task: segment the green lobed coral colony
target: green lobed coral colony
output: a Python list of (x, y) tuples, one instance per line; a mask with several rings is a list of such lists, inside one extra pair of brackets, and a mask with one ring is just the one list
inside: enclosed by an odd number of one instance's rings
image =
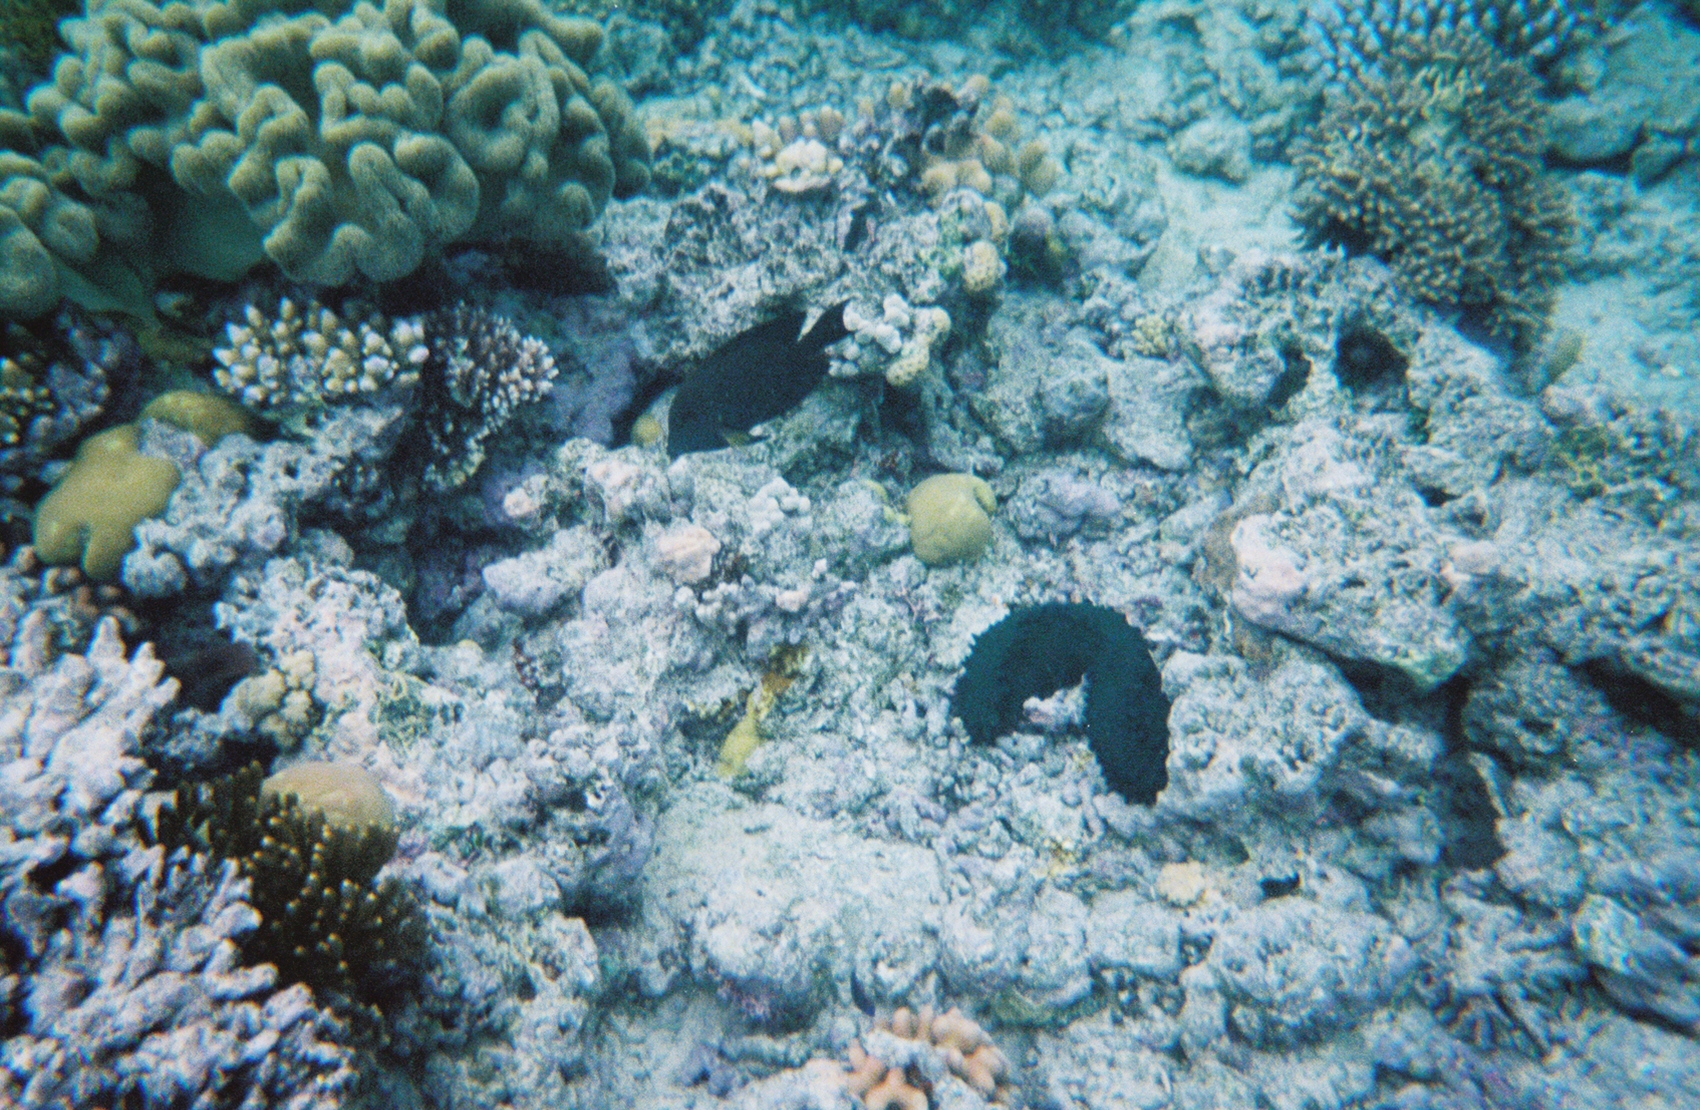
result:
[(303, 763), (267, 778), (258, 763), (213, 782), (181, 785), (155, 819), (155, 838), (170, 854), (180, 848), (234, 861), (251, 884), (250, 899), (262, 922), (243, 946), (247, 962), (275, 964), (282, 983), (300, 982), (332, 995), (372, 1000), (384, 983), (404, 973), (424, 942), (424, 923), (409, 893), (394, 879), (374, 885), (375, 877), (396, 850), (395, 814), (379, 783), (360, 766), (335, 763)]
[(145, 306), (153, 273), (182, 271), (227, 280), (267, 257), (293, 279), (326, 285), (404, 277), (438, 246), (455, 240), (520, 238), (551, 242), (589, 225), (611, 196), (631, 194), (647, 185), (649, 150), (626, 94), (610, 80), (586, 73), (603, 35), (594, 22), (557, 17), (538, 0), (473, 0), (455, 5), (452, 22), (444, 0), (406, 0), (313, 7), (274, 0), (88, 1), (84, 15), (61, 24), (70, 49), (27, 99), (27, 113), (0, 113), (0, 313), (26, 316), (46, 312), (65, 294), (91, 305)]

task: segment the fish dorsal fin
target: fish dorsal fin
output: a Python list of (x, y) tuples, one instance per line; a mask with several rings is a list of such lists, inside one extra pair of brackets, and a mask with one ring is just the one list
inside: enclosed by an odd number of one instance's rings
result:
[(785, 310), (768, 320), (747, 329), (724, 344), (722, 350), (747, 350), (767, 343), (788, 344), (796, 343), (806, 314), (800, 310)]
[(818, 351), (848, 336), (850, 332), (843, 322), (844, 312), (849, 302), (845, 300), (826, 310), (799, 340), (799, 345), (809, 349)]

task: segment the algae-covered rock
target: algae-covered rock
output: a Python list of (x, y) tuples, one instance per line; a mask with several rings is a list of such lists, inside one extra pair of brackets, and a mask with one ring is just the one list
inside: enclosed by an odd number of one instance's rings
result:
[(109, 581), (117, 578), (125, 555), (134, 547), (134, 527), (142, 520), (163, 512), (181, 477), (177, 466), (168, 460), (144, 456), (138, 451), (139, 437), (136, 425), (125, 424), (95, 435), (82, 444), (68, 473), (37, 506), (32, 537), (37, 554), (48, 564), (79, 564), (92, 580)]
[(911, 493), (907, 502), (912, 547), (916, 557), (929, 566), (943, 566), (975, 559), (988, 545), (992, 536), (990, 514), (996, 510), (996, 496), (984, 480), (972, 475), (954, 473), (934, 476), (923, 481)]

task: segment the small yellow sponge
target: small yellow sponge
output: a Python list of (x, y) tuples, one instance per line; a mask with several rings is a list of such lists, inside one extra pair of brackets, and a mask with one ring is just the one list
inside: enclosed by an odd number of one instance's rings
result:
[(178, 468), (171, 461), (140, 455), (137, 426), (126, 423), (90, 437), (79, 448), (70, 470), (37, 506), (33, 527), (33, 542), (36, 553), (45, 563), (58, 565), (79, 564), (91, 579), (110, 582), (118, 577), (124, 557), (134, 547), (134, 528), (141, 520), (162, 513), (181, 477)]
[(910, 494), (907, 502), (912, 548), (916, 557), (929, 566), (941, 566), (975, 559), (988, 545), (992, 537), (990, 514), (996, 510), (996, 495), (984, 480), (970, 474), (952, 473), (930, 477), (919, 484)]

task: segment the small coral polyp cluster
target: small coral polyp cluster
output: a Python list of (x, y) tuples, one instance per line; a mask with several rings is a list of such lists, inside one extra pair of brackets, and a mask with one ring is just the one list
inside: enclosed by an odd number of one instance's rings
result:
[(955, 188), (966, 187), (1012, 210), (1028, 197), (1042, 197), (1055, 186), (1062, 172), (1042, 137), (1023, 137), (1023, 126), (1011, 98), (993, 94), (990, 79), (977, 73), (957, 88), (927, 80), (894, 82), (887, 92), (883, 108), (865, 102), (861, 114), (880, 121), (879, 127), (892, 136), (891, 151), (902, 155), (917, 176), (914, 181), (925, 194), (937, 198)]
[(1486, 39), (1470, 31), (1447, 31), (1428, 38), (1396, 37), (1374, 68), (1360, 71), (1330, 96), (1324, 115), (1297, 151), (1297, 216), (1312, 244), (1337, 244), (1385, 260), (1412, 296), (1457, 311), (1520, 351), (1527, 351), (1539, 339), (1574, 221), (1568, 198), (1542, 167), (1546, 109), (1537, 96), (1538, 84), (1525, 65), (1502, 56)]

